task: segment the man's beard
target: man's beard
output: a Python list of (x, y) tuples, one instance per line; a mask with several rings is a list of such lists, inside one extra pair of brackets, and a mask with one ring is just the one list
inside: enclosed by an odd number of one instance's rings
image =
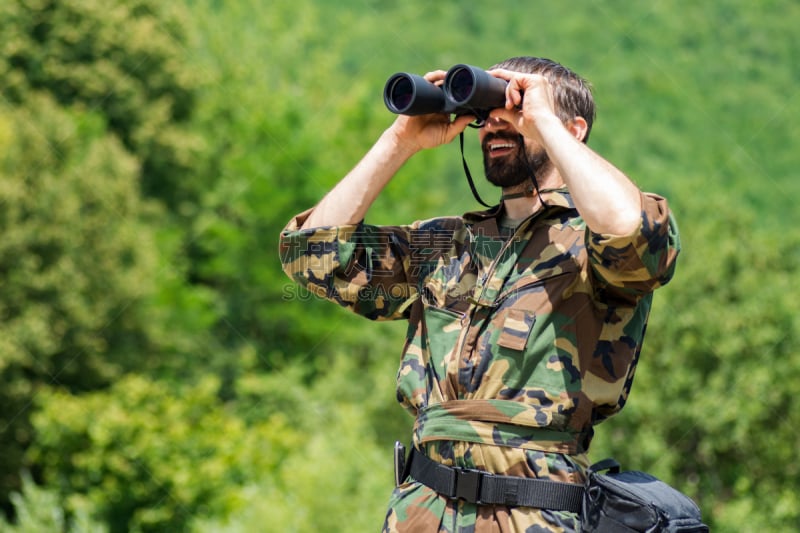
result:
[[(542, 149), (529, 154), (521, 136), (512, 138), (501, 135), (489, 135), (483, 140), (484, 167), (486, 179), (491, 183), (502, 188), (513, 187), (524, 183), (528, 180), (535, 179), (549, 162), (546, 150)], [(489, 156), (488, 142), (506, 138), (516, 143), (518, 147), (516, 153), (500, 158), (493, 158)]]

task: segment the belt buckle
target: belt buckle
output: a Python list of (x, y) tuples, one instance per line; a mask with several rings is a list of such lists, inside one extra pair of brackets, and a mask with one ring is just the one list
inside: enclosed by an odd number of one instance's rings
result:
[(463, 468), (454, 469), (456, 474), (455, 485), (455, 497), (466, 501), (472, 503), (480, 504), (480, 491), (482, 478), (486, 473), (478, 470)]

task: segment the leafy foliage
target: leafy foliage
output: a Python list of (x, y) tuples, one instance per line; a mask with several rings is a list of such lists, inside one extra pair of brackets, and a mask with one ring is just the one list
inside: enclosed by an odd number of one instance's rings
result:
[(2, 530), (11, 533), (39, 533), (45, 531), (77, 531), (83, 533), (103, 533), (107, 531), (105, 527), (88, 516), (83, 508), (76, 510), (69, 521), (66, 516), (57, 491), (40, 487), (33, 480), (30, 475), (22, 475), (22, 492), (12, 494), (11, 499), (18, 515), (16, 524), (10, 524), (0, 519)]
[[(800, 392), (800, 361), (795, 355), (800, 349), (800, 326), (792, 286), (800, 274), (799, 235), (749, 234), (754, 220), (727, 213), (697, 228), (709, 242), (723, 231), (731, 231), (738, 238), (721, 242), (714, 254), (689, 253), (683, 258), (681, 279), (655, 312), (652, 328), (660, 332), (647, 347), (648, 355), (637, 376), (637, 388), (624, 419), (609, 432), (610, 443), (624, 462), (650, 468), (690, 493), (705, 509), (713, 509), (716, 527), (728, 531), (737, 531), (742, 523), (771, 530), (789, 531), (796, 525), (800, 506), (793, 487), (799, 473), (791, 457), (793, 448), (784, 444), (796, 440), (800, 411), (794, 399)], [(762, 513), (759, 502), (771, 501), (770, 513)], [(638, 446), (630, 446), (631, 435), (636, 435)]]
[[(192, 338), (210, 301), (202, 288), (194, 289), (181, 280), (181, 264), (170, 261), (181, 239), (161, 205), (141, 193), (142, 168), (149, 166), (147, 152), (133, 153), (122, 130), (113, 126), (114, 100), (119, 98), (143, 120), (161, 106), (154, 98), (133, 96), (116, 86), (88, 87), (93, 83), (124, 81), (125, 40), (113, 29), (120, 13), (105, 18), (103, 3), (12, 3), (0, 6), (0, 95), (0, 191), (2, 242), (0, 246), (0, 269), (2, 273), (0, 371), (5, 386), (0, 390), (0, 502), (6, 502), (9, 489), (18, 489), (22, 454), (33, 438), (29, 421), (31, 401), (42, 387), (57, 386), (76, 391), (103, 388), (125, 371), (170, 368), (161, 359), (188, 353), (201, 344)], [(149, 17), (149, 27), (157, 34), (156, 18), (143, 12), (144, 2), (129, 9), (120, 4), (122, 15)], [(142, 126), (127, 114), (118, 116), (133, 131)], [(85, 54), (73, 48), (70, 38), (79, 39)], [(103, 32), (89, 31), (100, 24), (109, 24)], [(146, 75), (138, 85), (151, 87)], [(148, 70), (157, 78), (158, 68)], [(105, 69), (109, 78), (97, 75)], [(145, 33), (137, 42), (149, 40)]]
[(193, 516), (201, 511), (223, 517), (240, 508), (242, 496), (236, 488), (255, 482), (254, 475), (271, 471), (300, 439), (299, 434), (288, 427), (287, 420), (278, 413), (257, 424), (245, 425), (241, 418), (231, 415), (217, 399), (218, 384), (212, 378), (188, 387), (176, 395), (169, 384), (131, 375), (118, 381), (109, 390), (75, 397), (61, 392), (44, 393), (38, 398), (44, 407), (36, 414), (37, 440), (31, 453), (35, 462), (56, 475), (51, 483), (61, 486), (69, 510), (87, 505), (110, 526), (110, 531), (176, 531), (184, 529)]
[(11, 0), (0, 10), (0, 93), (12, 104), (24, 104), (32, 94), (48, 93), (62, 106), (81, 108), (96, 112), (127, 149), (139, 158), (143, 191), (163, 200), (174, 209), (188, 209), (195, 203), (204, 183), (199, 178), (194, 160), (203, 153), (201, 138), (186, 127), (195, 106), (194, 92), (198, 82), (193, 71), (180, 63), (186, 28), (180, 21), (185, 16), (174, 8), (168, 10), (151, 0), (127, 0), (110, 3), (99, 0), (44, 0), (33, 2)]
[(4, 238), (0, 244), (0, 267), (3, 289), (0, 293), (0, 338), (0, 374), (7, 385), (0, 390), (0, 447), (4, 473), (2, 488), (15, 486), (21, 451), (31, 440), (28, 417), (31, 398), (42, 384), (56, 384), (84, 390), (104, 385), (136, 356), (149, 347), (151, 328), (137, 316), (138, 302), (155, 292), (157, 260), (153, 253), (154, 231), (144, 220), (149, 209), (139, 196), (135, 186), (136, 163), (113, 138), (104, 137), (101, 123), (91, 115), (75, 116), (59, 108), (48, 96), (39, 95), (28, 108), (0, 108), (0, 168), (0, 202), (3, 206), (0, 224)]

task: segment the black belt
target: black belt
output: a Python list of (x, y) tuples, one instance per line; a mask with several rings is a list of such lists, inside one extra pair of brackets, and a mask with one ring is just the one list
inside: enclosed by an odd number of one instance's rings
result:
[(412, 478), (437, 492), (451, 499), (459, 498), (475, 504), (488, 505), (520, 506), (580, 513), (584, 489), (583, 485), (539, 479), (497, 475), (473, 469), (455, 468), (443, 465), (429, 458), (413, 447), (406, 468)]

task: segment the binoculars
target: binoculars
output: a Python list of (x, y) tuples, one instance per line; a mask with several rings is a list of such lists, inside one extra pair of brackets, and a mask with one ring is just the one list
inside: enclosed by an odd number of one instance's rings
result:
[(448, 70), (441, 87), (425, 80), (422, 76), (402, 72), (394, 74), (388, 79), (384, 89), (384, 101), (388, 109), (395, 114), (418, 115), (431, 113), (472, 114), (482, 121), (488, 119), (488, 114), (492, 109), (503, 107), (506, 101), (505, 90), (507, 85), (506, 81), (492, 76), (484, 69), (464, 64), (458, 64)]

